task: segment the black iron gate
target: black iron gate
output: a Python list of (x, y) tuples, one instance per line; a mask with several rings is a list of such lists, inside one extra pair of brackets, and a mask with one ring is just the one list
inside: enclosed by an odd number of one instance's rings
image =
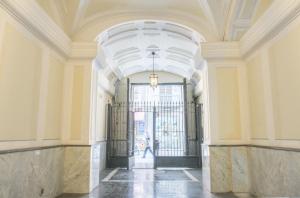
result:
[(108, 132), (107, 157), (108, 167), (126, 167), (131, 168), (134, 163), (135, 144), (134, 115), (135, 112), (151, 112), (153, 115), (152, 125), (153, 123), (152, 131), (153, 143), (152, 147), (154, 151), (154, 167), (197, 167), (201, 166), (201, 146), (202, 136), (201, 113), (201, 106), (192, 102), (143, 102), (139, 103), (116, 103), (108, 106)]

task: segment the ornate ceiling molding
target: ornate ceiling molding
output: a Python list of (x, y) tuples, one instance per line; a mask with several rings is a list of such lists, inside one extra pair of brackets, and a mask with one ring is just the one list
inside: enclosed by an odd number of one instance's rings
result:
[[(239, 59), (241, 58), (241, 54), (239, 46), (239, 42), (205, 42), (201, 43), (201, 50), (200, 54), (203, 58), (207, 60), (214, 59)], [(71, 59), (75, 58), (74, 59), (82, 57), (82, 56), (88, 58), (92, 59), (96, 57), (97, 51), (97, 44), (94, 42), (74, 42), (72, 45), (72, 51), (70, 57)], [(195, 55), (199, 55), (198, 53)]]
[(203, 58), (207, 60), (216, 59), (240, 59), (241, 57), (240, 49), (239, 46), (239, 42), (217, 42), (213, 43), (203, 43), (201, 44), (202, 54)]
[[(103, 12), (88, 18), (83, 21), (82, 26), (76, 30), (78, 31), (73, 32), (73, 37), (76, 41), (82, 39), (81, 34), (87, 35), (85, 33), (86, 31), (91, 34), (89, 40), (95, 39), (97, 35), (101, 32), (118, 25), (132, 21), (143, 20), (159, 20), (168, 21), (182, 25), (190, 28), (203, 35), (207, 41), (217, 41), (218, 37), (211, 28), (210, 23), (204, 19), (178, 11), (170, 10), (163, 11), (159, 11), (155, 10), (146, 12), (142, 10), (134, 10), (136, 11), (128, 10), (112, 10), (108, 12)], [(96, 31), (92, 34), (90, 33)]]
[(67, 58), (71, 50), (71, 40), (63, 31), (37, 4), (34, 0), (25, 0), (27, 1), (21, 0), (0, 0), (0, 6), (5, 10), (18, 21), (24, 25), (25, 27), (39, 38), (45, 41), (55, 48), (59, 52)]
[(271, 39), (277, 34), (290, 24), (290, 22), (294, 20), (300, 13), (300, 0), (275, 0), (271, 6), (263, 15), (245, 34), (241, 39), (240, 42), (241, 53), (243, 57), (247, 57), (258, 48)]
[(72, 27), (72, 30), (70, 31), (74, 32), (80, 27), (85, 16), (86, 12), (87, 9), (90, 4), (90, 1), (92, 0), (80, 0), (78, 5), (76, 13), (74, 19)]
[(252, 24), (252, 21), (254, 16), (256, 12), (256, 9), (259, 4), (260, 0), (232, 0), (230, 11), (229, 10), (229, 15), (226, 27), (224, 40), (229, 41), (229, 40), (234, 41), (235, 41), (239, 40), (242, 35), (249, 29)]
[(190, 79), (193, 74), (195, 69), (194, 64), (194, 56), (200, 47), (200, 43), (205, 41), (202, 35), (187, 27), (167, 21), (157, 20), (142, 20), (137, 21), (133, 21), (113, 27), (101, 33), (98, 37), (98, 50), (96, 58), (99, 65), (104, 58), (104, 64), (111, 68), (116, 74), (115, 70), (118, 70), (122, 73), (121, 77), (127, 76), (139, 72), (152, 70), (152, 56), (150, 55), (152, 51), (156, 52), (155, 70), (162, 71), (167, 71), (178, 74), (187, 78)]

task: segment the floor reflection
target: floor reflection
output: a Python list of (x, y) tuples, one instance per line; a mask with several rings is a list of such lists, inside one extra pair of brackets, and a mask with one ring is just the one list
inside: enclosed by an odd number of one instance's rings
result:
[[(59, 197), (62, 198), (116, 198), (120, 197), (125, 198), (228, 198), (241, 197), (245, 198), (250, 196), (244, 195), (238, 196), (231, 193), (221, 194), (212, 194), (208, 192), (208, 190), (203, 188), (203, 181), (202, 174), (200, 169), (189, 169), (185, 170), (181, 169), (166, 170), (162, 169), (158, 170), (150, 169), (136, 169), (128, 171), (125, 169), (118, 169), (116, 170), (107, 170), (103, 172), (102, 181), (100, 184), (92, 193), (84, 195), (68, 195), (66, 194)], [(113, 171), (114, 174), (109, 174)]]

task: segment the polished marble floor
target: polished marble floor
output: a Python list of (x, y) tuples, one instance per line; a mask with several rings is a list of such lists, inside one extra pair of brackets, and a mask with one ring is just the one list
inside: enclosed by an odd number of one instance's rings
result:
[(160, 169), (156, 170), (152, 169), (136, 169), (128, 171), (125, 169), (115, 169), (111, 170), (104, 170), (101, 176), (101, 183), (94, 191), (89, 194), (82, 195), (64, 194), (58, 198), (105, 198), (103, 197), (112, 198), (177, 198), (234, 198), (236, 197), (247, 198), (251, 197), (243, 194), (235, 195), (230, 193), (222, 194), (211, 194), (205, 187), (205, 181), (202, 177), (201, 169)]

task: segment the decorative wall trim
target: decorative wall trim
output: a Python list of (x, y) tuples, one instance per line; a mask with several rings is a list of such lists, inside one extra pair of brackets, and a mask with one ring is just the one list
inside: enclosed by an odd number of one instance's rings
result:
[(69, 55), (71, 48), (71, 40), (63, 31), (39, 6), (34, 0), (21, 1), (17, 0), (0, 0), (0, 6), (5, 10), (13, 17), (27, 28), (31, 32), (39, 38), (44, 41), (45, 41), (53, 47), (64, 56), (66, 57)]
[[(240, 59), (241, 55), (238, 42), (202, 42), (201, 45), (202, 56), (206, 59), (222, 59), (226, 58), (231, 59)], [(70, 54), (70, 59), (83, 59), (81, 58), (90, 59), (91, 61), (96, 57), (97, 51), (97, 43), (93, 42), (73, 42)]]
[(239, 144), (233, 145), (235, 144), (228, 145), (222, 144), (224, 145), (216, 145), (212, 144), (207, 146), (212, 147), (252, 147), (265, 149), (280, 150), (285, 151), (300, 152), (300, 148), (293, 148), (285, 147), (269, 146), (260, 145), (250, 144)]
[[(44, 41), (65, 57), (76, 60), (79, 59), (91, 60), (95, 58), (97, 53), (97, 43), (95, 42), (72, 43), (71, 39), (69, 37), (45, 12), (34, 0), (23, 1), (13, 0), (4, 0), (0, 2), (0, 6), (32, 33), (36, 36), (41, 40)], [(201, 45), (203, 50), (203, 56), (208, 59), (213, 58), (217, 59), (220, 58), (240, 58), (240, 53), (239, 46), (238, 42), (217, 42), (215, 43), (202, 43)]]
[(70, 57), (72, 59), (82, 59), (82, 58), (86, 59), (90, 59), (91, 61), (96, 57), (97, 53), (97, 43), (95, 42), (73, 42), (71, 46)]
[(43, 146), (34, 147), (24, 148), (12, 149), (4, 150), (0, 150), (0, 155), (3, 154), (15, 153), (20, 152), (34, 151), (38, 150), (42, 150), (54, 148), (63, 147), (91, 147), (92, 145), (75, 144), (69, 144), (71, 145), (66, 144), (64, 145), (59, 145)]
[(207, 60), (210, 59), (223, 59), (225, 58), (238, 59), (242, 56), (241, 55), (238, 42), (210, 42), (206, 43), (201, 43), (202, 54), (203, 58)]
[(240, 42), (241, 54), (245, 57), (249, 56), (253, 52), (260, 46), (266, 42), (271, 39), (288, 25), (292, 21), (300, 14), (300, 0), (275, 0), (267, 11), (263, 15), (245, 34), (241, 39)]
[(20, 152), (34, 151), (39, 150), (49, 149), (53, 148), (64, 147), (61, 145), (53, 145), (51, 146), (46, 146), (34, 147), (24, 148), (16, 149), (2, 150), (0, 151), (0, 155), (3, 154), (15, 153)]

